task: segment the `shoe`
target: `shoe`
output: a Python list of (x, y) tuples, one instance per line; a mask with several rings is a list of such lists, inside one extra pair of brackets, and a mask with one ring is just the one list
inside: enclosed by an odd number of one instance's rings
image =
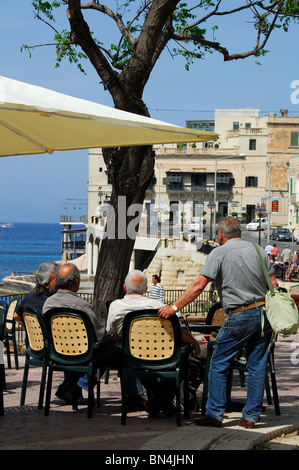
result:
[(195, 424), (199, 426), (220, 427), (222, 427), (222, 421), (217, 420), (213, 418), (207, 416), (203, 416), (194, 420), (194, 424)]
[(238, 421), (238, 425), (246, 428), (253, 428), (255, 425), (255, 423), (247, 420), (243, 418), (242, 418)]
[(58, 389), (55, 394), (56, 397), (64, 401), (68, 404), (72, 404), (72, 395), (66, 392), (62, 392), (62, 391)]
[(146, 409), (146, 400), (140, 395), (136, 395), (132, 396), (128, 396), (128, 410), (131, 411), (145, 411)]
[(162, 414), (167, 417), (174, 416), (176, 413), (176, 407), (172, 404), (171, 404), (162, 408)]
[(156, 417), (160, 412), (160, 408), (156, 405), (154, 403), (150, 403), (149, 400), (146, 404), (145, 411), (152, 417)]

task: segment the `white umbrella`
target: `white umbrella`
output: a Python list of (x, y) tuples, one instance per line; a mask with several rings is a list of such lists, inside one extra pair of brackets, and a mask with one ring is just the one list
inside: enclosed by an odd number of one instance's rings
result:
[(148, 145), (162, 143), (175, 143), (198, 142), (216, 140), (218, 135), (214, 133), (184, 128), (135, 114), (122, 111), (92, 102), (76, 98), (33, 85), (0, 76), (0, 156), (51, 153), (55, 151), (91, 148), (127, 146), (136, 145)]

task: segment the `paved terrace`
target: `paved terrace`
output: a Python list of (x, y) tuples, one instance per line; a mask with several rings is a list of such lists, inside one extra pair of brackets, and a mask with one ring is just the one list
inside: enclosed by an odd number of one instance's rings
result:
[[(175, 417), (167, 418), (161, 416), (152, 419), (144, 412), (129, 412), (126, 425), (120, 425), (120, 384), (115, 372), (112, 372), (108, 384), (102, 384), (101, 393), (101, 408), (95, 408), (92, 419), (87, 419), (86, 406), (80, 406), (78, 412), (55, 397), (55, 392), (62, 379), (62, 373), (58, 372), (54, 373), (50, 414), (47, 418), (43, 411), (37, 409), (40, 373), (40, 368), (32, 368), (29, 372), (29, 379), (25, 406), (19, 406), (23, 371), (24, 357), (20, 355), (20, 370), (6, 369), (7, 388), (4, 394), (5, 415), (0, 418), (0, 450), (103, 450), (99, 457), (104, 458), (123, 455), (120, 451), (126, 451), (126, 455), (139, 455), (148, 458), (148, 454), (140, 451), (148, 451), (152, 456), (163, 455), (168, 451), (199, 459), (199, 450), (251, 450), (256, 445), (270, 440), (277, 436), (299, 430), (299, 333), (288, 338), (278, 338), (275, 354), (277, 379), (281, 410), (281, 416), (275, 416), (274, 406), (268, 406), (265, 400), (266, 409), (255, 429), (247, 430), (236, 425), (242, 413), (238, 412), (226, 413), (223, 428), (202, 428), (194, 425), (193, 420), (199, 413), (193, 412), (188, 421), (182, 420), (182, 427), (176, 427)], [(244, 401), (245, 391), (236, 385), (232, 395), (234, 401)], [(299, 450), (299, 436), (288, 447)], [(283, 444), (278, 444), (276, 448), (282, 450), (287, 447)], [(200, 385), (198, 392), (200, 397), (202, 389)]]

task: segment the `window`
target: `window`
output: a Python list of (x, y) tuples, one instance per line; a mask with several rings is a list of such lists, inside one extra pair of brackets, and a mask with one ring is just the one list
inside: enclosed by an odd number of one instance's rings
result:
[(291, 132), (290, 141), (290, 146), (293, 147), (298, 147), (299, 137), (299, 132)]
[(233, 130), (238, 130), (239, 128), (239, 122), (233, 122)]
[(258, 187), (258, 177), (254, 176), (247, 176), (245, 179), (245, 187)]
[(256, 139), (249, 139), (249, 150), (256, 150)]
[(251, 123), (245, 123), (245, 127), (246, 129), (251, 128)]

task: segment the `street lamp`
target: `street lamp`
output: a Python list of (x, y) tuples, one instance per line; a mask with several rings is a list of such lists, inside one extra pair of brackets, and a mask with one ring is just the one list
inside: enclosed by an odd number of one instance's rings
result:
[(264, 203), (260, 204), (262, 205), (257, 204), (255, 208), (255, 212), (256, 212), (259, 218), (259, 247), (261, 244), (261, 218), (264, 217), (265, 217), (266, 211), (266, 209)]
[[(210, 240), (212, 240), (212, 210), (216, 208), (216, 204), (215, 201), (211, 200), (210, 201), (208, 204), (208, 208), (210, 208)], [(214, 215), (215, 217), (215, 212), (217, 211), (214, 211)]]
[(184, 226), (184, 206), (187, 201), (187, 198), (185, 197), (181, 197), (182, 209), (181, 227), (181, 231), (183, 232)]

